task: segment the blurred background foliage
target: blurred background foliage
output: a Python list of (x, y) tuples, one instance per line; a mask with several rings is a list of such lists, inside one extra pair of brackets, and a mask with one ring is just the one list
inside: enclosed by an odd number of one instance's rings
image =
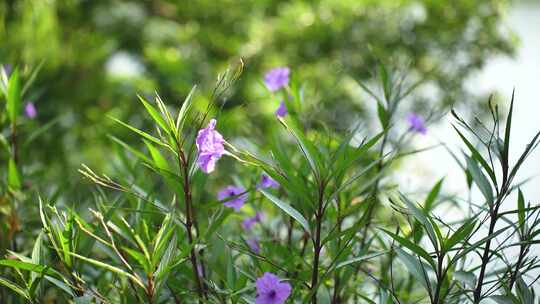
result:
[(78, 189), (81, 179), (76, 170), (82, 162), (99, 171), (111, 170), (112, 145), (107, 133), (126, 139), (127, 130), (111, 128), (116, 124), (107, 116), (113, 116), (137, 126), (144, 124), (136, 95), (151, 96), (156, 90), (167, 103), (178, 106), (194, 84), (200, 85), (198, 99), (203, 101), (209, 98), (217, 74), (242, 58), (245, 64), (243, 76), (229, 92), (220, 128), (227, 135), (258, 137), (268, 131), (278, 100), (269, 94), (262, 82), (263, 73), (274, 66), (290, 66), (293, 77), (307, 83), (308, 106), (312, 121), (325, 121), (333, 130), (345, 129), (364, 115), (366, 108), (356, 82), (370, 82), (378, 62), (405, 69), (410, 81), (425, 80), (412, 99), (411, 107), (423, 113), (443, 111), (455, 103), (467, 101), (472, 108), (478, 97), (465, 89), (468, 77), (478, 71), (489, 58), (498, 55), (513, 55), (515, 39), (503, 22), (507, 1), (499, 0), (387, 0), (256, 1), (234, 0), (167, 1), (163, 0), (124, 1), (72, 0), (5, 0), (0, 2), (0, 63), (27, 68), (43, 64), (38, 78), (24, 99), (36, 103), (38, 115), (28, 129), (48, 125), (23, 158), (46, 166), (25, 169), (25, 176), (41, 176), (40, 184), (49, 184), (48, 196), (61, 187), (64, 195), (70, 191), (74, 199), (85, 194)]

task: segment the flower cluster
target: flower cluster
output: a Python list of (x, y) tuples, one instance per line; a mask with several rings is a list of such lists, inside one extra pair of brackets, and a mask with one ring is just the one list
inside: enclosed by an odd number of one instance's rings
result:
[(25, 113), (25, 114), (28, 118), (33, 119), (37, 116), (37, 110), (33, 102), (27, 102), (24, 109)]
[(290, 69), (287, 67), (278, 67), (274, 68), (267, 72), (264, 78), (264, 82), (267, 88), (272, 92), (278, 91), (280, 89), (288, 85), (289, 79)]
[(219, 191), (217, 196), (218, 200), (223, 201), (226, 207), (232, 208), (236, 211), (239, 211), (242, 207), (247, 199), (247, 194), (244, 188), (231, 185), (224, 187), (221, 191)]
[(260, 252), (260, 245), (257, 238), (253, 237), (248, 239), (247, 238), (246, 242), (249, 247), (254, 253), (259, 254)]
[(206, 173), (210, 173), (214, 171), (216, 163), (221, 157), (225, 153), (223, 136), (215, 130), (216, 123), (216, 119), (211, 119), (207, 127), (199, 131), (196, 140), (196, 145), (199, 153), (197, 163), (199, 167), (202, 171)]
[(427, 128), (426, 128), (424, 119), (422, 117), (415, 113), (409, 113), (407, 116), (407, 120), (409, 124), (409, 130), (424, 135), (427, 133)]
[(279, 183), (266, 174), (263, 173), (261, 177), (261, 181), (258, 185), (258, 187), (259, 189), (272, 188), (276, 189), (279, 188)]
[[(264, 78), (264, 82), (269, 91), (275, 92), (287, 86), (289, 82), (290, 69), (286, 67), (278, 67), (273, 69), (272, 69), (266, 73)], [(285, 102), (282, 100), (279, 105), (275, 112), (275, 115), (280, 118), (282, 118), (287, 115), (288, 111)]]
[(249, 217), (243, 220), (241, 224), (242, 228), (247, 231), (251, 230), (253, 226), (257, 223), (260, 223), (262, 219), (262, 214), (259, 212), (257, 212), (254, 217)]
[(288, 111), (285, 102), (282, 100), (280, 103), (278, 108), (276, 109), (275, 114), (277, 117), (282, 118), (287, 115)]
[[(216, 163), (226, 152), (224, 146), (224, 141), (223, 137), (219, 132), (215, 130), (216, 120), (212, 118), (206, 128), (200, 130), (196, 139), (196, 143), (199, 153), (197, 163), (201, 170), (206, 173), (210, 173), (214, 171)], [(266, 272), (263, 276), (257, 279), (256, 284), (257, 289), (256, 304), (280, 304), (284, 303), (291, 293), (291, 284), (283, 282), (274, 274)], [(243, 206), (247, 199), (247, 194), (245, 189), (239, 186), (229, 185), (220, 190), (217, 195), (218, 200), (222, 201), (225, 206), (233, 209), (238, 212)], [(285, 67), (271, 69), (264, 77), (264, 81), (266, 86), (271, 92), (275, 92), (288, 85), (290, 70)], [(414, 113), (410, 113), (406, 118), (409, 125), (409, 130), (422, 134), (426, 134), (427, 130), (425, 123), (422, 117)], [(257, 189), (279, 188), (279, 183), (268, 175), (263, 173), (260, 181), (257, 185)], [(260, 223), (262, 219), (262, 214), (258, 211), (254, 216), (245, 218), (241, 224), (245, 232), (250, 231), (256, 223)], [(258, 238), (254, 236), (246, 239), (246, 243), (252, 252), (259, 254), (261, 250), (260, 244)], [(286, 103), (282, 100), (275, 112), (276, 116), (281, 118), (288, 114)], [(28, 104), (26, 109), (28, 117), (32, 117), (32, 104)]]
[(266, 271), (263, 276), (257, 279), (256, 283), (257, 295), (255, 302), (257, 304), (280, 304), (284, 303), (289, 296), (292, 289), (290, 284), (285, 282), (281, 282), (280, 278), (273, 274)]

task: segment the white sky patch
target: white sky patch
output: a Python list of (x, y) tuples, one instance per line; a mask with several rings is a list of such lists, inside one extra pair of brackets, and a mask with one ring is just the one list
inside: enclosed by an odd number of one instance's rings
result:
[(137, 57), (126, 52), (121, 51), (115, 53), (110, 57), (106, 63), (105, 67), (108, 75), (111, 76), (116, 77), (135, 78), (140, 76), (145, 72), (145, 67)]

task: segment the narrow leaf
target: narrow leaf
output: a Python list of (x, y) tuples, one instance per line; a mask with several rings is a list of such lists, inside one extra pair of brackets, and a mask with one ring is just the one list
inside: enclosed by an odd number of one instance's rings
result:
[(308, 232), (310, 232), (310, 228), (308, 223), (306, 219), (295, 209), (293, 207), (274, 196), (265, 190), (260, 190), (263, 194), (265, 196), (273, 203), (278, 207), (289, 215), (301, 224), (302, 227)]
[(401, 245), (407, 248), (416, 254), (421, 257), (433, 267), (433, 269), (437, 269), (435, 263), (429, 254), (422, 248), (409, 240), (402, 237), (384, 229), (380, 229), (384, 232), (391, 237)]
[(20, 189), (21, 187), (21, 179), (14, 160), (12, 159), (14, 158), (10, 158), (8, 162), (8, 185), (12, 188), (16, 189)]
[(477, 185), (486, 200), (488, 204), (493, 204), (493, 191), (491, 186), (489, 182), (478, 166), (476, 162), (470, 157), (466, 156), (467, 166), (472, 177), (474, 181)]
[(8, 85), (7, 96), (6, 111), (7, 109), (8, 116), (12, 124), (14, 124), (20, 111), (22, 99), (21, 94), (21, 89), (18, 69), (15, 69), (11, 75), (9, 79)]

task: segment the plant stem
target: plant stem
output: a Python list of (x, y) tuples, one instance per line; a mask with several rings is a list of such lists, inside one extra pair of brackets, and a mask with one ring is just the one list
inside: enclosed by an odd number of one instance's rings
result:
[[(18, 164), (18, 160), (17, 137), (17, 132), (16, 123), (12, 121), (11, 128), (11, 156), (13, 160), (16, 165)], [(16, 238), (17, 228), (18, 225), (12, 224), (11, 229), (12, 229), (11, 240), (11, 250), (16, 252), (18, 249)], [(17, 215), (15, 211), (18, 207), (15, 205), (14, 204), (11, 216), (15, 218), (12, 223), (17, 223)], [(13, 200), (16, 205), (17, 199), (14, 195)], [(22, 179), (20, 182), (22, 183)]]
[(148, 301), (149, 304), (153, 304), (154, 302), (154, 284), (152, 275), (151, 273), (147, 275), (147, 279), (148, 283), (147, 290), (146, 292)]
[(320, 243), (321, 227), (322, 221), (321, 216), (317, 213), (316, 219), (317, 225), (315, 238), (314, 249), (313, 267), (312, 272), (311, 288), (312, 292), (312, 303), (315, 304), (317, 303), (317, 297), (316, 290), (318, 282), (318, 272), (320, 253)]
[[(480, 302), (483, 283), (486, 268), (489, 261), (489, 254), (491, 242), (491, 239), (486, 242), (486, 244), (482, 258), (482, 260), (480, 272), (478, 279), (477, 287), (476, 288), (474, 292), (474, 303), (476, 304)], [(488, 234), (488, 236), (492, 234), (493, 234), (495, 226), (496, 221), (496, 217), (492, 213), (491, 217), (489, 229)]]
[(198, 294), (200, 299), (206, 297), (198, 270), (198, 266), (196, 250), (194, 244), (194, 240), (192, 230), (193, 222), (192, 201), (192, 197), (190, 189), (189, 169), (189, 165), (182, 150), (180, 146), (178, 146), (178, 153), (180, 170), (183, 171), (184, 183), (183, 188), (185, 203), (186, 223), (185, 225), (189, 244), (191, 248), (190, 255), (190, 260), (191, 262)]
[[(332, 304), (337, 304), (341, 302), (341, 300), (339, 296), (340, 279), (339, 272), (340, 271), (336, 270), (334, 276), (334, 290), (333, 295)], [(338, 198), (337, 203), (337, 228), (339, 233), (341, 233), (342, 229), (341, 207), (341, 202)], [(338, 238), (337, 243), (337, 248), (341, 248), (341, 238)]]
[[(503, 177), (502, 187), (500, 192), (498, 192), (498, 196), (496, 201), (492, 206), (491, 204), (489, 212), (490, 218), (490, 223), (488, 232), (488, 236), (492, 235), (495, 229), (496, 223), (498, 218), (498, 214), (499, 208), (503, 200), (506, 196), (509, 188), (509, 182), (505, 174)], [(478, 279), (477, 285), (474, 291), (474, 303), (477, 304), (481, 301), (482, 291), (483, 282), (485, 275), (485, 271), (489, 262), (490, 256), (490, 248), (492, 239), (489, 239), (486, 243), (482, 257), (481, 262), (481, 267)]]
[[(474, 294), (474, 303), (477, 304), (480, 302), (484, 277), (485, 277), (485, 271), (489, 262), (490, 257), (490, 253), (491, 239), (489, 239), (486, 243), (482, 257), (481, 262), (481, 267), (477, 285)], [(493, 234), (498, 217), (498, 210), (501, 202), (506, 193), (506, 187), (504, 187), (492, 208), (490, 208), (490, 223), (488, 233), (487, 235), (489, 236)]]
[(333, 298), (331, 303), (333, 304), (337, 304), (340, 303), (339, 292), (340, 277), (339, 276), (336, 270), (336, 273), (334, 281), (334, 287)]
[(314, 244), (314, 253), (312, 275), (311, 283), (312, 299), (312, 304), (317, 304), (317, 295), (318, 275), (319, 261), (320, 257), (321, 245), (321, 231), (323, 215), (323, 204), (324, 188), (325, 188), (323, 183), (321, 183), (319, 193), (318, 209), (315, 215), (316, 219), (316, 228)]
[(526, 249), (527, 245), (524, 244), (520, 246), (520, 251), (518, 260), (515, 267), (515, 270), (512, 274), (509, 283), (509, 290), (512, 290), (514, 284), (517, 278), (517, 276), (521, 267), (521, 265), (525, 256), (527, 251)]
[(294, 225), (294, 221), (292, 217), (291, 216), (289, 224), (287, 228), (287, 246), (290, 248), (292, 244), (292, 234)]
[[(367, 220), (366, 224), (363, 229), (363, 236), (361, 242), (363, 248), (367, 239), (367, 234), (372, 221), (372, 216), (378, 202), (377, 196), (379, 189), (379, 185), (380, 177), (377, 178), (374, 184), (373, 190), (371, 194), (373, 200), (372, 204), (368, 207), (367, 214)], [(381, 172), (384, 168), (385, 164), (382, 159), (388, 138), (386, 132), (383, 136), (382, 142), (379, 151), (378, 155), (380, 159), (377, 165), (377, 174)]]
[(444, 253), (440, 253), (442, 254), (437, 254), (438, 258), (437, 273), (437, 285), (433, 301), (434, 304), (439, 304), (440, 300), (440, 293), (445, 273), (442, 268), (443, 268)]

